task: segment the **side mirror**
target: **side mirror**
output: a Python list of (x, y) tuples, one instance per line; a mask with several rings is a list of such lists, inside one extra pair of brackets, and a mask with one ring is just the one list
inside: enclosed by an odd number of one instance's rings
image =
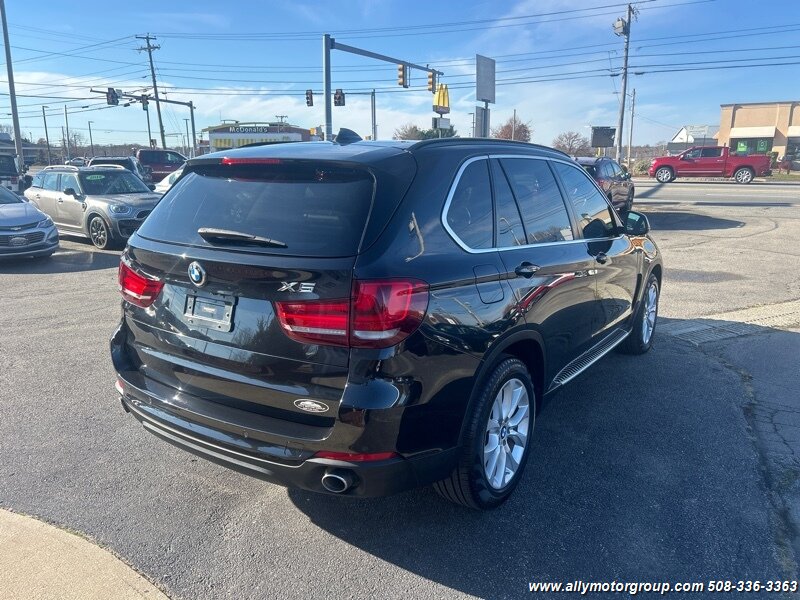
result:
[(643, 236), (649, 233), (651, 229), (648, 219), (644, 214), (634, 211), (629, 211), (625, 216), (625, 232), (627, 235), (638, 236)]
[(155, 191), (156, 185), (152, 183), (147, 183), (147, 187), (152, 191)]
[(69, 187), (64, 189), (63, 193), (66, 195), (70, 196), (77, 197), (78, 195), (75, 189), (71, 187)]

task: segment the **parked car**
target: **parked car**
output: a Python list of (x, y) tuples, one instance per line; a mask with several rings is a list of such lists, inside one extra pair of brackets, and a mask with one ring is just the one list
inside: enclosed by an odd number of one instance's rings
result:
[[(362, 142), (354, 133), (340, 132), (335, 143), (294, 143), (238, 149), (190, 159), (181, 178), (129, 241), (118, 270), (124, 315), (110, 345), (123, 407), (162, 439), (240, 471), (284, 485), (333, 494), (375, 497), (430, 483), (448, 500), (484, 510), (501, 504), (517, 485), (531, 449), (535, 418), (544, 400), (615, 347), (637, 355), (652, 347), (663, 265), (645, 216), (631, 211), (623, 222), (595, 181), (567, 154), (541, 146), (498, 140), (439, 139), (415, 142)], [(597, 377), (616, 379), (620, 374), (599, 372)]]
[(115, 165), (120, 166), (134, 173), (143, 181), (148, 184), (152, 182), (152, 173), (150, 169), (142, 164), (136, 157), (132, 156), (126, 157), (94, 157), (89, 160), (88, 166), (92, 166)]
[(136, 156), (142, 164), (149, 166), (152, 170), (152, 181), (158, 182), (171, 173), (178, 169), (185, 163), (187, 159), (179, 153), (174, 151), (154, 149), (140, 149), (136, 151)]
[(15, 157), (11, 155), (6, 155), (0, 154), (0, 188), (8, 189), (14, 192), (20, 191), (19, 187), (20, 183), (19, 174)]
[(652, 160), (648, 172), (649, 176), (654, 178), (661, 183), (668, 183), (679, 177), (719, 177), (732, 178), (738, 183), (750, 183), (757, 176), (761, 177), (771, 175), (771, 158), (766, 155), (751, 155), (741, 156), (730, 153), (729, 147), (693, 147), (676, 156), (659, 157)]
[(73, 158), (66, 160), (64, 164), (71, 166), (86, 166), (89, 162), (87, 158), (83, 157), (73, 157)]
[(174, 171), (165, 177), (155, 186), (154, 191), (162, 195), (168, 191), (183, 172), (183, 167), (182, 167), (175, 171)]
[(15, 193), (4, 188), (0, 188), (0, 259), (27, 257), (47, 257), (53, 254), (59, 245), (59, 236), (52, 220), (34, 206), (27, 202)]
[(627, 212), (632, 209), (635, 191), (630, 173), (626, 171), (614, 160), (606, 157), (578, 157), (574, 159), (588, 172), (597, 183), (617, 210)]
[(35, 175), (31, 187), (25, 191), (25, 197), (52, 218), (61, 233), (88, 237), (96, 247), (103, 249), (121, 245), (138, 228), (160, 199), (159, 195), (152, 192), (142, 180), (123, 167), (111, 165), (84, 167), (47, 167)]

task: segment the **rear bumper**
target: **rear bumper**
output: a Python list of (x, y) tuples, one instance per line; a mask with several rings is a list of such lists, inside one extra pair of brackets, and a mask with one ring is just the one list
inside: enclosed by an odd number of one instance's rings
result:
[[(313, 454), (288, 447), (258, 448), (256, 443), (243, 437), (236, 439), (228, 434), (228, 443), (222, 442), (213, 429), (171, 413), (159, 405), (159, 401), (120, 378), (122, 390), (121, 398), (123, 407), (139, 421), (147, 431), (167, 442), (201, 457), (244, 474), (287, 487), (331, 494), (322, 486), (322, 477), (331, 470), (344, 471), (352, 476), (354, 485), (339, 495), (363, 497), (386, 496), (433, 482), (446, 476), (452, 469), (457, 458), (456, 449), (431, 453), (415, 457), (398, 457), (380, 461), (354, 462), (317, 458)], [(248, 444), (252, 450), (243, 450)]]

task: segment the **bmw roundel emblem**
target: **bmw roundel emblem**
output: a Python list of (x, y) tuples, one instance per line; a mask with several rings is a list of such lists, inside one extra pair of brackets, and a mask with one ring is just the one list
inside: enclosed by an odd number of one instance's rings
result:
[(190, 280), (194, 285), (198, 287), (202, 287), (206, 282), (207, 277), (204, 268), (197, 262), (195, 261), (189, 264), (188, 271), (188, 275)]

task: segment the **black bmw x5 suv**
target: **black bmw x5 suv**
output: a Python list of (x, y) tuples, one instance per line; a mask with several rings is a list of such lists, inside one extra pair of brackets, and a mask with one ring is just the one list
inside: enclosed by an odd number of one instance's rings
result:
[(203, 457), (269, 481), (320, 492), (358, 496), (384, 495), (431, 483), (446, 499), (483, 510), (501, 504), (517, 486), (531, 448), (535, 418), (545, 399), (615, 347), (631, 353), (645, 353), (652, 344), (662, 273), (661, 259), (644, 216), (633, 211), (619, 217), (595, 182), (567, 155), (545, 147), (494, 140), (456, 139), (415, 142), (345, 142), (341, 134), (338, 142), (298, 143), (233, 150), (190, 160), (182, 176), (130, 240), (118, 267), (124, 317), (110, 344), (123, 406), (157, 436)]

